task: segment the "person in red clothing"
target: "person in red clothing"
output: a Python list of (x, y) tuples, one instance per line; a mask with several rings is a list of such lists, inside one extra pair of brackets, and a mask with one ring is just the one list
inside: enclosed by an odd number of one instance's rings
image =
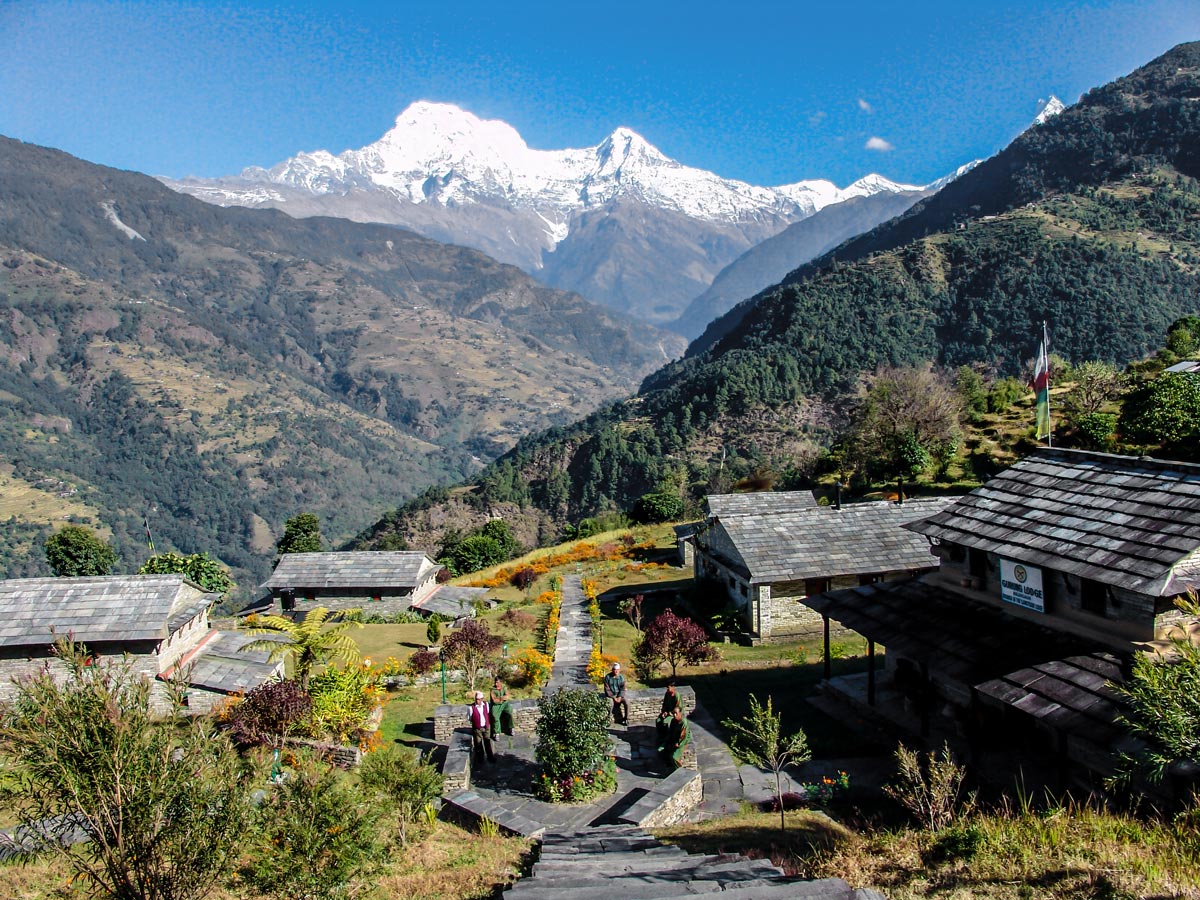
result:
[(472, 750), (476, 760), (485, 755), (488, 763), (495, 763), (495, 757), (491, 733), (491, 715), (489, 706), (482, 692), (478, 691), (474, 695), (474, 704), (468, 708), (468, 717), (472, 730)]

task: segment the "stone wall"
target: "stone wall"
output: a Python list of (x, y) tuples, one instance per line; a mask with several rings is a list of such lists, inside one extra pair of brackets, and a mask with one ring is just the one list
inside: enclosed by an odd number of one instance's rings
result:
[(674, 825), (687, 819), (691, 811), (703, 800), (703, 781), (699, 771), (684, 768), (677, 770), (655, 784), (651, 790), (619, 816), (618, 822), (649, 829)]
[[(0, 702), (10, 702), (16, 697), (16, 686), (13, 682), (33, 675), (47, 669), (52, 673), (57, 683), (64, 684), (68, 678), (68, 672), (65, 666), (52, 656), (34, 657), (0, 658)], [(172, 711), (166, 683), (157, 680), (159, 665), (157, 657), (152, 653), (128, 654), (123, 658), (115, 656), (104, 658), (103, 664), (128, 665), (132, 674), (151, 680), (150, 704), (153, 714), (165, 716)]]
[(349, 770), (357, 767), (361, 762), (363, 754), (359, 747), (290, 737), (285, 739), (285, 745), (306, 748), (312, 751), (328, 762), (340, 768)]
[[(653, 722), (659, 714), (665, 689), (647, 689), (627, 692), (627, 699), (631, 724), (644, 724)], [(447, 744), (457, 729), (464, 727), (467, 719), (467, 705), (439, 705), (434, 712), (434, 738), (438, 743)], [(514, 722), (514, 734), (534, 734), (539, 717), (536, 699), (510, 701)], [(686, 715), (690, 715), (695, 707), (695, 694), (692, 688), (686, 685), (677, 687), (677, 692)]]
[(451, 734), (447, 740), (448, 746), (442, 770), (443, 780), (443, 794), (449, 794), (457, 790), (464, 790), (470, 787), (472, 757), (471, 734), (467, 729), (459, 729)]

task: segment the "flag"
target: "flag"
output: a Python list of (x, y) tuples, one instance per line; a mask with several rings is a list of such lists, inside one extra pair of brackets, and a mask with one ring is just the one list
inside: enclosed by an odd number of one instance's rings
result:
[(1036, 408), (1036, 436), (1039, 440), (1045, 438), (1050, 445), (1051, 429), (1049, 398), (1049, 379), (1048, 338), (1045, 325), (1043, 322), (1043, 336), (1031, 386), (1035, 392)]
[(148, 545), (149, 550), (153, 554), (155, 550), (152, 538), (150, 527), (148, 523), (148, 516), (144, 516), (143, 522)]

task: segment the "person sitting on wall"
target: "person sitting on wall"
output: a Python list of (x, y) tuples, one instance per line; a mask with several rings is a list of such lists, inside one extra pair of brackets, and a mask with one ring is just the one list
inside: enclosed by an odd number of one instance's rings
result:
[(474, 704), (468, 708), (468, 717), (472, 730), (472, 754), (474, 759), (480, 759), (486, 755), (487, 763), (495, 763), (495, 757), (491, 733), (491, 717), (489, 708), (481, 691), (476, 691), (474, 695)]
[(490, 706), (489, 710), (491, 718), (490, 732), (492, 740), (496, 739), (498, 730), (509, 736), (513, 735), (513, 719), (510, 704), (510, 698), (507, 687), (500, 677), (496, 677), (490, 693)]
[(674, 710), (681, 705), (673, 682), (667, 686), (663, 697), (661, 709), (656, 721), (656, 739), (658, 744), (662, 744), (669, 727)]
[(665, 762), (669, 762), (674, 769), (682, 768), (683, 753), (691, 738), (689, 723), (685, 717), (681, 706), (676, 706), (672, 713), (664, 740), (657, 749), (661, 759)]
[(626, 725), (628, 721), (628, 704), (626, 698), (626, 685), (625, 678), (621, 674), (621, 667), (619, 663), (614, 663), (609, 674), (605, 675), (603, 682), (605, 696), (612, 700), (614, 722), (618, 725)]

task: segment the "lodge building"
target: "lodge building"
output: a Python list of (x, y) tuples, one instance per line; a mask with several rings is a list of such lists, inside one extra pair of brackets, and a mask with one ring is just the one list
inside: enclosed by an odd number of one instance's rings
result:
[(1022, 772), (1032, 787), (1033, 773), (1050, 786), (1100, 789), (1118, 754), (1134, 745), (1117, 721), (1121, 699), (1111, 686), (1127, 677), (1134, 653), (1162, 650), (1173, 633), (1189, 624), (1174, 602), (1188, 590), (1200, 587), (1200, 465), (1069, 450), (1043, 449), (1027, 457), (941, 511), (904, 526), (927, 540), (942, 565), (919, 579), (905, 584), (863, 586), (804, 600), (814, 612), (845, 624), (888, 652), (883, 670), (829, 681), (830, 689), (870, 713), (927, 736), (947, 736), (980, 761)]

